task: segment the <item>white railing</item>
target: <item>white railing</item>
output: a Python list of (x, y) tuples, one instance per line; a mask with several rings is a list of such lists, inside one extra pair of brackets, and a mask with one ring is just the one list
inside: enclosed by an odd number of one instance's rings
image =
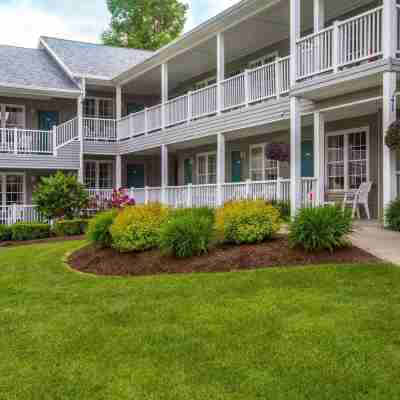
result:
[(339, 67), (372, 58), (382, 55), (383, 45), (382, 35), (383, 35), (382, 23), (383, 7), (380, 7), (362, 14), (342, 22), (338, 22), (338, 50), (339, 48), (338, 63)]
[(207, 116), (215, 114), (217, 111), (217, 83), (198, 90), (189, 93), (190, 109), (190, 119), (196, 119)]
[(2, 152), (20, 154), (52, 154), (54, 150), (53, 147), (53, 131), (31, 130), (15, 128), (2, 128), (0, 131), (0, 151)]
[(113, 190), (114, 189), (95, 189), (89, 188), (91, 189), (87, 189), (87, 191), (89, 195), (90, 198), (93, 198), (101, 202), (110, 201), (112, 200)]
[(112, 119), (96, 118), (83, 117), (83, 135), (85, 140), (94, 141), (117, 141), (117, 127), (116, 120)]
[(188, 121), (188, 101), (189, 95), (184, 95), (179, 97), (178, 97), (168, 101), (165, 105), (165, 109), (166, 121), (165, 123), (167, 127), (182, 123)]
[(147, 118), (147, 132), (151, 132), (153, 131), (160, 130), (162, 127), (162, 105), (156, 105), (146, 110)]
[(242, 73), (225, 80), (221, 82), (222, 104), (222, 111), (229, 110), (246, 104), (246, 86), (247, 74)]
[(32, 223), (39, 222), (44, 222), (45, 220), (40, 214), (37, 209), (35, 205), (11, 205), (9, 206), (0, 206), (0, 224), (10, 225), (14, 224), (18, 222)]
[(317, 32), (300, 39), (297, 43), (297, 78), (301, 79), (329, 71), (333, 68), (333, 44), (334, 28), (330, 27)]
[(76, 117), (56, 127), (55, 128), (55, 143), (56, 149), (78, 138), (79, 134), (78, 127), (79, 119)]
[(296, 52), (297, 60), (297, 69), (296, 73), (297, 79), (303, 79), (310, 78), (316, 75), (337, 70), (346, 66), (368, 60), (373, 60), (382, 55), (383, 51), (383, 7), (379, 7), (356, 16), (339, 22), (337, 21), (331, 26), (320, 31), (304, 37), (298, 40)]
[[(183, 186), (169, 186), (164, 188), (158, 187), (146, 187), (142, 189), (130, 189), (130, 193), (135, 199), (138, 204), (157, 202), (161, 202), (173, 208), (198, 207), (217, 207), (218, 203), (218, 197), (219, 185), (215, 184), (197, 185), (190, 184)], [(286, 202), (290, 202), (290, 179), (280, 179), (276, 180), (264, 181), (250, 181), (235, 183), (225, 183), (220, 186), (223, 202), (243, 200), (258, 200)], [(302, 188), (301, 197), (303, 206), (308, 207), (316, 205), (317, 178), (302, 178)]]

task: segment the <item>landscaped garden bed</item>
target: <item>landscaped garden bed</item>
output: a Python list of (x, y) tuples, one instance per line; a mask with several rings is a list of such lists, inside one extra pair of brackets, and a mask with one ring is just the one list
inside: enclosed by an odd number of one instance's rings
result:
[(250, 245), (222, 245), (210, 250), (208, 254), (184, 259), (180, 259), (170, 256), (165, 256), (158, 250), (153, 250), (142, 252), (121, 253), (111, 248), (100, 249), (92, 245), (87, 246), (72, 254), (69, 259), (69, 265), (74, 269), (86, 273), (113, 276), (135, 276), (152, 275), (168, 273), (221, 272), (273, 267), (331, 264), (370, 263), (380, 263), (379, 259), (356, 247), (342, 248), (332, 253), (327, 250), (318, 252), (308, 253), (299, 248), (291, 248), (286, 237), (282, 236), (265, 243)]

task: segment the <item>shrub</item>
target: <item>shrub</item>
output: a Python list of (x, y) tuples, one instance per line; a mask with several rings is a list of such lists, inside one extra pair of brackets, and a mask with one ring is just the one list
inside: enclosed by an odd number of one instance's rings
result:
[(117, 210), (110, 210), (105, 212), (97, 214), (89, 223), (87, 235), (88, 240), (103, 247), (110, 247), (112, 243), (112, 239), (110, 229), (115, 220), (118, 213)]
[(271, 204), (273, 206), (279, 211), (280, 215), (283, 220), (288, 221), (290, 218), (291, 211), (290, 208), (290, 202), (288, 201), (272, 201)]
[(399, 198), (390, 203), (386, 210), (385, 214), (387, 226), (391, 229), (396, 231), (400, 231), (400, 198)]
[(61, 172), (57, 172), (55, 175), (48, 177), (43, 177), (37, 188), (33, 194), (33, 199), (40, 213), (49, 219), (55, 219), (60, 218), (71, 219), (80, 212), (81, 209), (87, 207), (89, 200), (88, 194), (84, 186), (78, 181), (76, 176), (70, 175), (66, 175)]
[(214, 236), (214, 212), (206, 208), (200, 208), (198, 209), (185, 209), (172, 212), (169, 217), (164, 223), (161, 228), (160, 237), (160, 247), (163, 252), (167, 253), (179, 258), (185, 258), (203, 254), (207, 252)]
[(217, 231), (220, 237), (224, 242), (240, 244), (245, 243), (259, 243), (269, 239), (280, 229), (280, 216), (279, 211), (270, 204), (260, 200), (256, 201), (237, 201), (225, 204), (225, 206), (217, 211), (216, 222)]
[(6, 241), (11, 240), (11, 237), (12, 235), (10, 227), (6, 225), (0, 225), (0, 241)]
[(55, 223), (53, 227), (53, 232), (58, 236), (75, 236), (84, 234), (86, 232), (88, 224), (88, 220), (84, 219), (74, 219), (70, 220), (60, 220)]
[(46, 238), (50, 237), (51, 232), (51, 228), (49, 224), (33, 223), (16, 223), (10, 227), (11, 231), (11, 239), (16, 241), (20, 241), (40, 239)]
[(332, 252), (337, 248), (343, 247), (349, 244), (346, 235), (351, 232), (352, 224), (351, 212), (348, 210), (342, 211), (341, 208), (334, 206), (323, 206), (325, 207), (305, 208), (301, 209), (289, 226), (289, 241), (292, 246), (301, 246), (307, 251), (317, 251), (327, 249)]
[(160, 237), (160, 227), (166, 219), (168, 215), (168, 209), (156, 203), (155, 204), (143, 205), (125, 208), (119, 213), (110, 229), (113, 247), (121, 252), (142, 251), (150, 249), (158, 246)]

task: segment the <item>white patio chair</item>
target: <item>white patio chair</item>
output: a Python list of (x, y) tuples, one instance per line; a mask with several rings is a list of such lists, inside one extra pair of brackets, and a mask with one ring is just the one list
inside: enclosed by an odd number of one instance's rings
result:
[(352, 191), (346, 192), (344, 198), (342, 207), (344, 211), (349, 204), (352, 208), (352, 217), (354, 218), (356, 214), (359, 219), (360, 217), (360, 211), (359, 206), (363, 206), (368, 219), (369, 220), (371, 219), (369, 207), (368, 202), (369, 194), (371, 190), (372, 186), (372, 182), (363, 182), (360, 186), (356, 191)]

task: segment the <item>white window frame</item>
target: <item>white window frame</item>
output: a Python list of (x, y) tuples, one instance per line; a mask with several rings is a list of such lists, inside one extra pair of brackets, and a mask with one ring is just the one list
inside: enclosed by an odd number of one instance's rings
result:
[[(272, 58), (275, 60), (279, 57), (279, 52), (277, 51), (275, 51), (270, 53), (256, 59), (250, 61), (248, 64), (249, 69), (254, 69), (267, 64), (266, 60)], [(261, 62), (261, 65), (257, 65), (260, 64)]]
[[(88, 189), (99, 189), (104, 190), (113, 188), (114, 178), (114, 172), (113, 161), (111, 160), (99, 160), (87, 159), (89, 160), (85, 160), (85, 166), (84, 170), (86, 171), (86, 163), (94, 163), (95, 165), (95, 173), (96, 177), (95, 180), (96, 182), (95, 187), (88, 187)], [(104, 164), (111, 165), (111, 187), (107, 188), (100, 188), (100, 164)], [(86, 177), (85, 175), (84, 180), (86, 183)]]
[[(262, 158), (262, 180), (260, 181), (266, 181), (266, 161), (267, 159), (265, 154), (266, 152), (266, 146), (270, 143), (261, 143), (257, 144), (254, 144), (249, 146), (249, 178), (252, 179), (252, 173), (254, 170), (252, 167), (252, 163), (253, 159), (252, 150), (256, 148), (261, 148), (263, 157)], [(280, 177), (280, 163), (281, 162), (277, 161), (277, 179), (281, 178)], [(271, 161), (275, 161), (273, 160), (268, 160)]]
[[(328, 193), (342, 193), (352, 191), (356, 191), (356, 189), (350, 189), (349, 186), (349, 135), (355, 133), (360, 133), (365, 132), (366, 136), (366, 177), (366, 181), (369, 182), (370, 180), (370, 129), (368, 125), (364, 127), (356, 128), (330, 132), (326, 134), (325, 149), (325, 186)], [(344, 189), (329, 189), (328, 163), (328, 137), (332, 136), (344, 136), (343, 152), (344, 174)]]
[(217, 176), (217, 171), (218, 165), (217, 167), (218, 161), (217, 156), (217, 152), (213, 151), (209, 151), (211, 152), (206, 152), (197, 154), (196, 157), (196, 182), (198, 185), (200, 181), (199, 166), (199, 158), (204, 157), (206, 157), (206, 165), (205, 163), (206, 173), (204, 174), (200, 174), (206, 176), (206, 180), (207, 182), (202, 184), (208, 185), (211, 184), (216, 184), (210, 182), (209, 163), (209, 157), (213, 155), (215, 156), (216, 162), (216, 171), (215, 175)]
[(26, 173), (16, 172), (0, 172), (0, 183), (1, 187), (0, 206), (7, 206), (6, 196), (7, 192), (6, 190), (7, 188), (7, 176), (22, 176), (23, 178), (23, 190), (22, 194), (23, 200), (23, 205), (26, 205), (27, 199), (26, 177)]
[(1, 115), (0, 122), (0, 128), (6, 128), (6, 108), (9, 107), (13, 107), (22, 109), (23, 121), (22, 126), (18, 129), (25, 129), (26, 127), (26, 105), (8, 104), (4, 103), (0, 103), (0, 117)]
[[(103, 118), (107, 119), (107, 118), (111, 119), (115, 117), (115, 102), (113, 98), (88, 96), (84, 99), (86, 100), (94, 100), (95, 104), (95, 115), (86, 115), (85, 113), (84, 117), (89, 118)], [(99, 109), (99, 105), (100, 101), (107, 101), (111, 102), (112, 106), (112, 113), (111, 117), (103, 117), (105, 116), (100, 117)]]

